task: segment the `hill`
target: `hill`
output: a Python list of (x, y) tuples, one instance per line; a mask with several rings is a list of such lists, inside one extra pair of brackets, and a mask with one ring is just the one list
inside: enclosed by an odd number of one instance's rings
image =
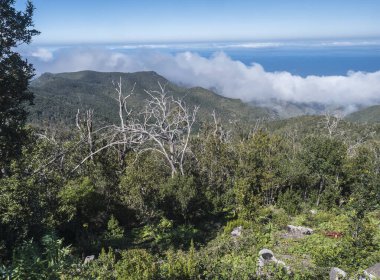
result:
[(84, 110), (90, 108), (94, 109), (94, 118), (101, 123), (113, 123), (117, 121), (117, 104), (114, 99), (116, 93), (112, 82), (121, 79), (126, 93), (128, 93), (135, 84), (134, 93), (128, 100), (128, 107), (135, 112), (141, 111), (148, 96), (144, 90), (158, 90), (158, 82), (166, 86), (167, 93), (177, 98), (182, 98), (190, 106), (200, 105), (199, 120), (211, 119), (211, 113), (214, 109), (224, 123), (230, 123), (234, 121), (250, 122), (260, 118), (269, 118), (272, 112), (268, 109), (248, 105), (237, 99), (232, 99), (220, 96), (211, 91), (200, 87), (186, 88), (175, 85), (156, 73), (152, 72), (120, 73), (108, 73), (88, 71), (55, 74), (47, 73), (32, 81), (30, 89), (35, 93), (34, 106), (29, 107), (30, 113), (29, 121), (36, 125), (51, 125), (62, 124), (70, 126), (74, 125), (75, 116), (78, 109)]
[[(317, 115), (306, 115), (285, 119), (279, 119), (270, 121), (263, 124), (263, 125), (270, 133), (285, 135), (292, 138), (293, 137), (301, 139), (307, 136), (314, 135), (329, 135), (328, 124), (325, 116)], [(343, 141), (348, 145), (355, 145), (355, 144), (370, 140), (379, 140), (380, 130), (380, 123), (366, 123), (354, 122), (344, 119), (340, 119), (332, 118), (331, 123), (337, 121), (337, 126), (331, 126), (332, 130), (331, 135), (332, 136)]]
[(288, 101), (277, 99), (272, 98), (272, 99), (259, 103), (254, 101), (249, 103), (252, 105), (267, 108), (272, 111), (275, 116), (279, 119), (286, 119), (295, 117), (299, 116), (310, 115), (322, 115), (326, 112), (339, 112), (344, 111), (344, 108), (335, 104), (325, 104), (314, 102), (302, 102)]
[(368, 107), (355, 112), (350, 114), (346, 116), (346, 119), (350, 121), (355, 122), (379, 123), (380, 121), (380, 105), (376, 105), (374, 106)]

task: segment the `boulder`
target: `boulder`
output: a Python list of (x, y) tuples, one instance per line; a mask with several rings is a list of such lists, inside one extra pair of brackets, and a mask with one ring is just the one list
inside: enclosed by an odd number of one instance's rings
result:
[(237, 226), (239, 227), (234, 228), (232, 232), (231, 231), (231, 236), (233, 237), (237, 237), (241, 236), (243, 227), (241, 226)]
[(346, 272), (345, 272), (339, 268), (335, 267), (331, 268), (329, 275), (329, 279), (332, 280), (337, 280), (345, 278), (347, 276)]
[(86, 256), (85, 261), (84, 259), (84, 264), (87, 264), (91, 262), (95, 259), (95, 255), (89, 255), (91, 256)]
[(301, 235), (309, 235), (313, 234), (313, 229), (305, 227), (300, 226), (288, 225), (287, 224), (287, 228), (288, 232), (289, 232), (296, 235), (298, 234)]
[(259, 271), (259, 273), (262, 267), (264, 267), (266, 264), (273, 263), (277, 265), (275, 266), (279, 265), (285, 268), (288, 272), (289, 274), (290, 268), (282, 261), (277, 259), (274, 255), (272, 251), (268, 249), (261, 249), (259, 253), (259, 257), (258, 261)]
[(277, 260), (274, 256), (273, 252), (271, 250), (267, 249), (261, 249), (259, 253), (259, 266), (261, 267), (268, 263), (273, 261), (276, 262), (277, 262)]
[(370, 267), (365, 270), (364, 269), (364, 274), (370, 279), (376, 279), (380, 278), (380, 263), (376, 263), (376, 264)]

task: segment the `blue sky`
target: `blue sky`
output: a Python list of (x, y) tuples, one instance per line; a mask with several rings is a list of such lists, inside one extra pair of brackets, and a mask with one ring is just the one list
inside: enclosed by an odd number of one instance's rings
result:
[[(34, 41), (41, 44), (73, 44), (147, 42), (166, 42), (250, 40), (315, 39), (361, 38), (380, 37), (380, 1), (376, 0), (242, 0), (118, 0), (99, 0), (34, 0), (36, 11), (34, 19), (36, 27), (43, 33)], [(21, 9), (26, 0), (17, 0), (17, 8)]]

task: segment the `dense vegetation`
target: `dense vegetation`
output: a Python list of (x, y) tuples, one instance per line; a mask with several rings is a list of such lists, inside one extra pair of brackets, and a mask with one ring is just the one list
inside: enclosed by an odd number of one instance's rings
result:
[(350, 121), (356, 122), (369, 123), (376, 123), (380, 122), (380, 105), (374, 105), (376, 106), (371, 106), (352, 113), (347, 116), (346, 119)]
[(25, 12), (18, 12), (12, 6), (15, 1), (5, 0), (0, 2), (0, 102), (0, 177), (7, 172), (7, 166), (10, 160), (20, 154), (22, 143), (25, 137), (24, 125), (26, 120), (27, 115), (23, 105), (27, 102), (31, 102), (34, 96), (27, 90), (29, 81), (33, 76), (33, 67), (14, 50), (17, 46), (23, 43), (30, 43), (33, 36), (40, 33), (33, 28), (33, 23), (31, 19), (33, 14), (33, 5), (28, 1)]
[[(3, 125), (13, 124), (23, 141), (17, 142), (17, 153), (2, 156), (17, 137), (1, 127), (2, 154), (0, 184), (0, 272), (3, 279), (326, 279), (331, 267), (338, 267), (353, 275), (380, 261), (380, 153), (379, 126), (354, 124), (331, 117), (303, 117), (280, 121), (251, 121), (245, 126), (239, 125), (239, 109), (244, 116), (246, 108), (237, 101), (222, 99), (202, 89), (193, 90), (189, 103), (207, 106), (198, 110), (178, 100), (184, 92), (157, 94), (148, 87), (145, 97), (149, 102), (135, 96), (144, 91), (136, 81), (136, 94), (126, 99), (120, 83), (113, 95), (119, 103), (114, 103), (115, 117), (95, 119), (91, 110), (76, 113), (71, 98), (65, 95), (51, 96), (46, 100), (67, 105), (67, 112), (55, 111), (69, 116), (61, 122), (73, 122), (66, 130), (40, 123), (37, 127), (24, 125), (25, 113), (21, 104), (31, 99), (25, 86), (32, 73), (31, 66), (25, 65), (14, 75), (6, 76), (12, 72), (4, 71), (0, 80), (2, 95), (20, 99), (2, 106), (2, 114), (12, 113), (16, 122), (4, 121)], [(2, 1), (1, 14), (20, 20), (21, 41), (28, 43), (35, 32), (25, 34), (21, 31), (31, 26), (32, 7), (29, 3), (26, 13), (16, 13), (11, 7), (15, 1)], [(59, 93), (63, 86), (71, 86), (67, 77), (93, 78), (103, 73), (82, 72), (72, 74), (46, 75), (33, 83), (35, 88), (46, 78), (50, 87)], [(258, 268), (258, 252), (264, 248), (271, 249), (282, 263)], [(285, 229), (288, 224), (313, 228), (313, 234), (305, 236), (290, 235)], [(215, 99), (227, 106), (224, 112), (222, 105), (210, 121), (202, 116), (211, 115)], [(36, 116), (45, 114), (45, 109), (32, 109)], [(103, 99), (94, 100), (101, 110)], [(138, 79), (142, 74), (122, 75)], [(81, 92), (91, 93), (83, 83)], [(237, 228), (241, 229), (240, 234), (231, 235)], [(57, 115), (56, 121), (64, 115)]]
[[(292, 276), (275, 267), (265, 275), (272, 275), (272, 279), (320, 279), (326, 277), (331, 267), (337, 266), (353, 274), (380, 261), (379, 209), (380, 193), (380, 144), (376, 126), (356, 125), (342, 121), (331, 129), (324, 117), (304, 117), (290, 120), (256, 124), (244, 133), (232, 131), (228, 135), (220, 123), (204, 124), (191, 139), (186, 154), (184, 175), (178, 174), (173, 176), (169, 165), (160, 153), (150, 151), (137, 155), (137, 149), (129, 149), (121, 163), (121, 147), (104, 149), (75, 169), (78, 163), (88, 155), (88, 145), (79, 130), (63, 134), (58, 131), (38, 131), (30, 127), (28, 143), (24, 146), (22, 156), (12, 162), (9, 176), (1, 178), (1, 255), (4, 274), (23, 279), (28, 275), (29, 279), (73, 279), (136, 279), (137, 275), (141, 279), (256, 279), (258, 251), (268, 247), (291, 268)], [(287, 238), (283, 236), (287, 224), (307, 226), (316, 230), (313, 235), (302, 238)], [(232, 228), (243, 225), (242, 235), (236, 239), (231, 237)], [(98, 136), (92, 143), (95, 148), (104, 146), (104, 137)], [(330, 231), (343, 233), (342, 238), (332, 239), (325, 235)], [(95, 255), (95, 261), (83, 264), (86, 255)]]

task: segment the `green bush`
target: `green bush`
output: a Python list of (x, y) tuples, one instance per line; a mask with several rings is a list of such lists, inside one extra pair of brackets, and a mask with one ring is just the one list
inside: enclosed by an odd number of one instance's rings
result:
[(165, 256), (165, 260), (161, 262), (160, 269), (160, 274), (163, 279), (194, 279), (198, 278), (200, 272), (199, 269), (200, 269), (199, 264), (200, 260), (197, 258), (193, 242), (191, 242), (190, 249), (188, 252), (168, 250)]
[(277, 201), (277, 205), (282, 208), (290, 215), (295, 215), (300, 213), (302, 209), (302, 203), (303, 201), (301, 192), (293, 190), (288, 189), (284, 192), (279, 194)]
[(284, 228), (288, 223), (289, 225), (290, 218), (286, 211), (285, 210), (281, 208), (277, 208), (272, 206), (268, 206), (260, 209), (257, 212), (257, 219), (256, 217), (257, 222), (258, 222), (263, 225), (270, 223), (272, 223), (276, 228), (280, 229)]
[(97, 258), (93, 261), (83, 267), (80, 274), (83, 278), (88, 279), (94, 279), (115, 280), (117, 276), (116, 269), (116, 256), (114, 250), (111, 248), (107, 251), (103, 248), (101, 252)]
[(145, 250), (141, 249), (130, 249), (132, 250), (123, 251), (121, 254), (121, 259), (116, 263), (115, 268), (116, 279), (125, 280), (129, 279), (133, 280), (138, 279), (146, 280), (151, 279), (157, 279), (158, 273), (158, 266), (155, 258), (149, 253)]

